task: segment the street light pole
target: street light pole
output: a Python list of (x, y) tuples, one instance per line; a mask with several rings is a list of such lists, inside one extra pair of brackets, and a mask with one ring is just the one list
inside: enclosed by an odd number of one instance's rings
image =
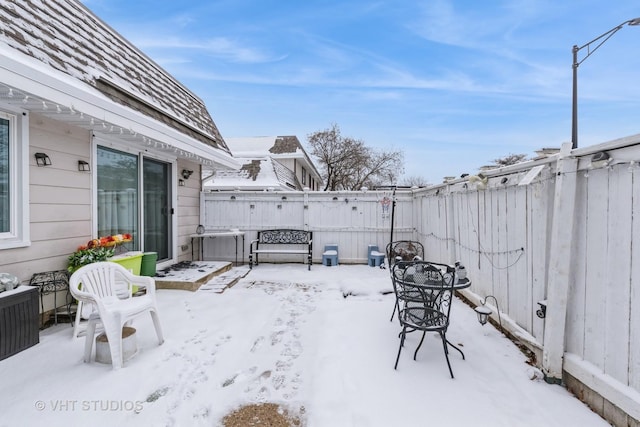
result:
[[(624, 22), (583, 45), (579, 47), (575, 44), (572, 49), (573, 58), (572, 67), (573, 76), (572, 99), (572, 148), (574, 149), (578, 147), (578, 128), (577, 105), (577, 72), (578, 66), (590, 56), (612, 36), (626, 25), (635, 26), (640, 24), (640, 18), (635, 18)], [(587, 47), (587, 54), (580, 60), (578, 60), (578, 52)], [(592, 50), (591, 45), (597, 42), (599, 42)]]

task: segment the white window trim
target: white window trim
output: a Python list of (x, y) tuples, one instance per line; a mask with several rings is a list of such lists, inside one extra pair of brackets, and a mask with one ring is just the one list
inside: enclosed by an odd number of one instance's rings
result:
[(10, 120), (10, 152), (9, 163), (16, 166), (10, 168), (10, 206), (12, 219), (9, 232), (0, 233), (0, 250), (30, 246), (29, 188), (28, 181), (29, 165), (28, 161), (29, 149), (29, 122), (27, 112), (4, 104), (0, 104), (0, 117)]

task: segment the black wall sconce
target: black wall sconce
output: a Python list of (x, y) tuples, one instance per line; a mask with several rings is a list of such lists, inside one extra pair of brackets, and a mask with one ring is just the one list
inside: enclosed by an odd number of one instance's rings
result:
[(90, 166), (88, 162), (83, 160), (78, 160), (78, 171), (80, 171), (85, 172), (90, 171)]
[(193, 173), (193, 170), (191, 170), (183, 169), (181, 173), (182, 177), (186, 180), (190, 178), (190, 177)]
[(178, 182), (178, 186), (185, 186), (185, 181), (183, 179), (179, 179)]
[(35, 157), (36, 161), (38, 167), (47, 166), (51, 165), (52, 164), (51, 160), (47, 154), (45, 153), (37, 152), (39, 153), (35, 153)]

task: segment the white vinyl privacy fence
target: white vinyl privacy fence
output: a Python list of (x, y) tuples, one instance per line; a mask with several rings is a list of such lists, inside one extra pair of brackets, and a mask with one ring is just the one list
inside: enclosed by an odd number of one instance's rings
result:
[[(640, 418), (640, 244), (633, 245), (633, 237), (640, 237), (640, 136), (573, 151), (566, 144), (559, 155), (486, 172), (485, 176), (472, 176), (413, 191), (321, 192), (224, 192), (203, 194), (203, 223), (207, 230), (241, 229), (246, 232), (245, 254), (258, 230), (280, 228), (313, 230), (314, 263), (320, 264), (324, 244), (338, 243), (340, 263), (365, 263), (368, 244), (377, 244), (382, 251), (393, 235), (393, 240), (418, 240), (424, 244), (426, 259), (450, 263), (459, 260), (464, 264), (473, 283), (464, 296), (477, 305), (487, 294), (496, 297), (505, 327), (534, 352), (549, 381), (562, 379), (576, 381), (594, 391), (589, 403), (601, 413), (608, 411), (615, 424), (624, 424), (620, 417)], [(234, 260), (232, 246), (223, 240), (205, 239), (205, 254), (208, 259)], [(302, 258), (278, 256), (272, 262), (303, 262)], [(608, 161), (591, 161), (603, 151)], [(537, 315), (544, 307), (546, 317)]]

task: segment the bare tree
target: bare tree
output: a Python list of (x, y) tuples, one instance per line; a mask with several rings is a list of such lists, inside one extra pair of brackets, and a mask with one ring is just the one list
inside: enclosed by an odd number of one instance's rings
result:
[(308, 143), (310, 147), (310, 154), (317, 159), (326, 184), (324, 190), (357, 190), (365, 186), (370, 187), (386, 183), (390, 185), (402, 172), (402, 164), (403, 156), (401, 151), (385, 151), (379, 152), (367, 147), (363, 141), (347, 137), (343, 137), (337, 124), (333, 124), (331, 128), (316, 132), (308, 135)]
[(401, 185), (411, 187), (415, 186), (420, 187), (425, 187), (429, 185), (428, 181), (424, 177), (416, 175), (412, 175), (414, 176), (409, 176), (402, 179), (401, 184)]
[(494, 159), (492, 165), (496, 168), (512, 165), (522, 162), (527, 160), (527, 154), (510, 154), (500, 158)]

